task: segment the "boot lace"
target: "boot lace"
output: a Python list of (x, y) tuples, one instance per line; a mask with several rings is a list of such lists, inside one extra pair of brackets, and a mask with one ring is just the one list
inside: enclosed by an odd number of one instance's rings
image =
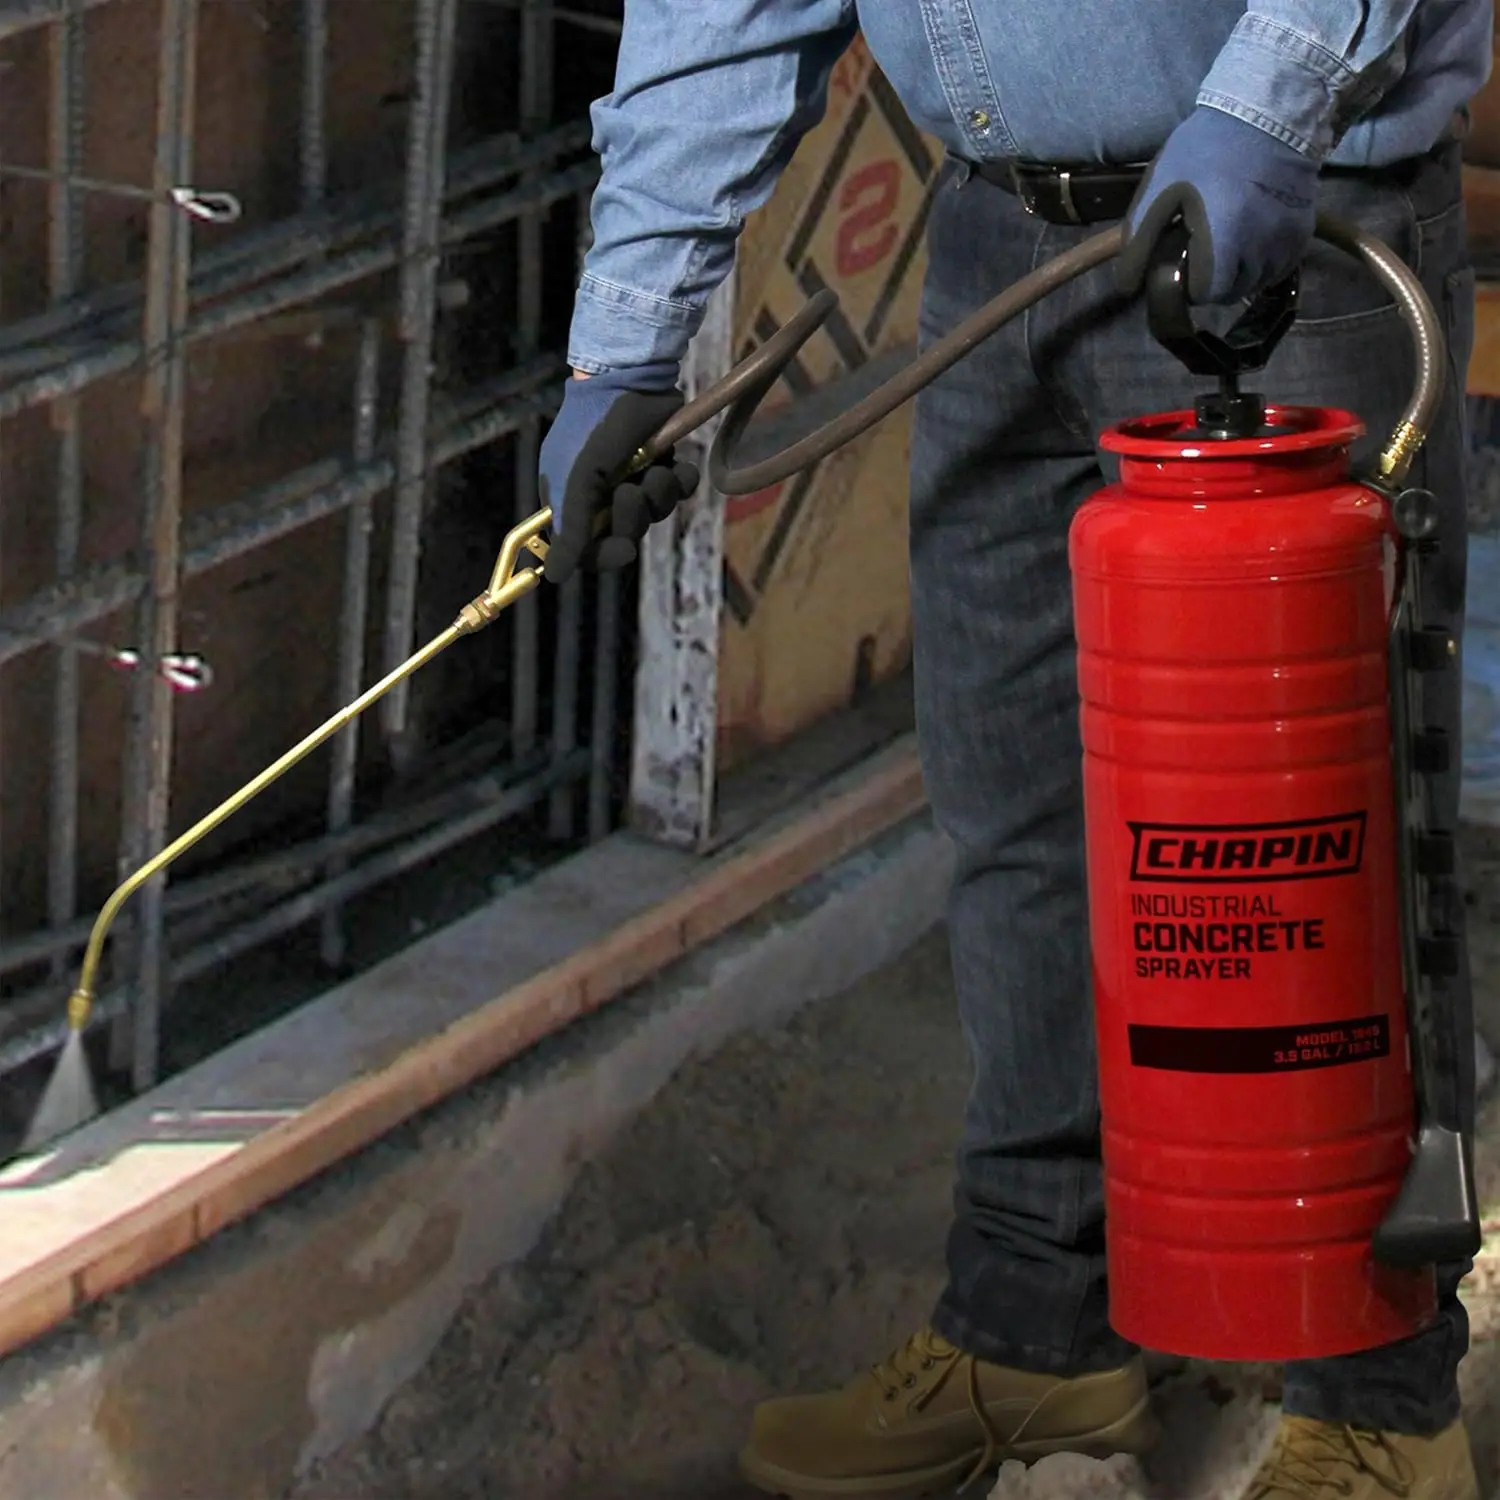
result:
[[(927, 1381), (933, 1369), (951, 1364), (960, 1354), (950, 1346), (938, 1346), (930, 1330), (924, 1329), (915, 1334), (883, 1361), (872, 1368), (871, 1373), (887, 1402), (895, 1402), (905, 1392), (910, 1392), (926, 1380), (934, 1389), (938, 1381)], [(931, 1391), (923, 1391), (923, 1397)]]
[(1302, 1500), (1329, 1500), (1332, 1495), (1347, 1496), (1353, 1493), (1357, 1476), (1367, 1475), (1397, 1500), (1408, 1500), (1416, 1479), (1415, 1467), (1397, 1451), (1383, 1434), (1344, 1426), (1320, 1425), (1298, 1426), (1279, 1434), (1274, 1448), (1258, 1474), (1251, 1500), (1271, 1495), (1290, 1495)]
[(975, 1463), (959, 1486), (958, 1494), (962, 1494), (997, 1464), (1005, 1445), (994, 1427), (980, 1395), (978, 1368), (975, 1359), (950, 1345), (937, 1344), (931, 1330), (925, 1329), (915, 1334), (884, 1361), (873, 1367), (871, 1372), (887, 1402), (895, 1402), (904, 1393), (911, 1393), (911, 1408), (921, 1410), (945, 1381), (932, 1372), (959, 1362), (965, 1368), (966, 1392), (970, 1409), (984, 1436), (984, 1444)]

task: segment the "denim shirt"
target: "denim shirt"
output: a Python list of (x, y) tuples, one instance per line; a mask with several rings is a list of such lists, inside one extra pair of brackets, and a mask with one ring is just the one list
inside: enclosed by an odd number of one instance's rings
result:
[(1243, 118), (1319, 162), (1374, 167), (1425, 152), (1490, 75), (1494, 0), (863, 0), (626, 0), (614, 90), (593, 107), (594, 144), (603, 165), (592, 208), (593, 238), (574, 310), (568, 357), (573, 367), (592, 372), (681, 358), (711, 295), (728, 274), (744, 218), (767, 200), (800, 139), (823, 117), (833, 66), (859, 31), (913, 121), (950, 152), (972, 160), (1017, 157), (1044, 163), (1125, 162), (1148, 160), (1197, 103)]

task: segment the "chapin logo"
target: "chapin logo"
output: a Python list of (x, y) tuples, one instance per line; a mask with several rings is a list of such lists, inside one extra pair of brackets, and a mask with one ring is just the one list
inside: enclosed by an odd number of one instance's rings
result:
[(1235, 884), (1275, 882), (1353, 874), (1361, 868), (1366, 819), (1363, 811), (1332, 818), (1254, 825), (1197, 825), (1129, 823), (1133, 839), (1130, 880), (1148, 883)]

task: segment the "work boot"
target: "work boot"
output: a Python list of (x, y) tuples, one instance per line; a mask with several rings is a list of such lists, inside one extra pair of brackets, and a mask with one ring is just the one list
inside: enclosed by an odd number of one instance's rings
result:
[(1479, 1486), (1468, 1439), (1461, 1420), (1435, 1437), (1423, 1438), (1363, 1430), (1350, 1426), (1288, 1416), (1279, 1424), (1270, 1452), (1243, 1495), (1243, 1500), (1393, 1500), (1479, 1500)]
[(881, 1500), (913, 1500), (967, 1486), (1012, 1457), (1028, 1460), (1063, 1451), (1102, 1457), (1146, 1451), (1157, 1436), (1144, 1367), (1138, 1359), (1119, 1369), (1067, 1379), (1005, 1368), (965, 1354), (928, 1328), (918, 1333), (890, 1357), (837, 1392), (768, 1401), (756, 1410), (751, 1438), (739, 1457), (745, 1479), (765, 1492), (795, 1500), (821, 1500), (825, 1497), (877, 1497)]

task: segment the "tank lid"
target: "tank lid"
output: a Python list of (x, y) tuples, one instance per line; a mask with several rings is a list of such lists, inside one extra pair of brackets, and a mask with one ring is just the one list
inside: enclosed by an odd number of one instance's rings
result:
[(1105, 451), (1143, 460), (1197, 460), (1283, 454), (1348, 446), (1365, 433), (1364, 423), (1352, 413), (1338, 409), (1267, 404), (1255, 394), (1216, 392), (1199, 398), (1192, 410), (1179, 410), (1128, 419), (1103, 431), (1099, 444)]

